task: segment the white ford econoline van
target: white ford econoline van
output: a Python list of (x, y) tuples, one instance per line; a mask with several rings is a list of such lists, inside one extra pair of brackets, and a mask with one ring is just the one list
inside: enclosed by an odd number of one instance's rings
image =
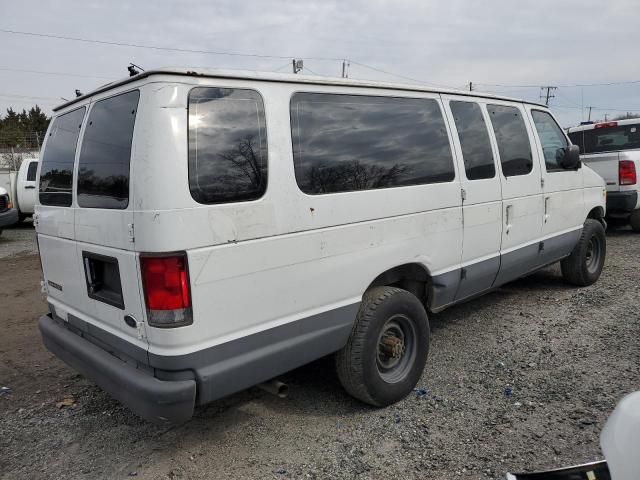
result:
[(38, 176), (39, 196), (35, 220), (50, 313), (39, 320), (43, 341), (50, 350), (146, 419), (177, 422), (189, 419), (196, 406), (262, 382), (322, 356), (335, 353), (338, 375), (347, 391), (368, 404), (383, 406), (400, 400), (416, 385), (426, 361), (429, 345), (428, 312), (436, 312), (560, 260), (568, 282), (587, 286), (598, 279), (605, 259), (604, 212), (604, 181), (579, 161), (578, 154), (545, 106), (478, 94), (338, 79), (222, 71), (156, 70), (113, 83), (58, 107), (48, 132)]

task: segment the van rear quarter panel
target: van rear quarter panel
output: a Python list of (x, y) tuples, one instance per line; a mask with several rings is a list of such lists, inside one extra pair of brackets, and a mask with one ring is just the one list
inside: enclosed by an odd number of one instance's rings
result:
[[(186, 82), (179, 80), (146, 84), (147, 104), (140, 112), (136, 126), (138, 151), (132, 173), (136, 186), (134, 193), (135, 249), (140, 252), (187, 251), (194, 318), (193, 325), (174, 329), (147, 328), (150, 352), (160, 355), (180, 355), (212, 346), (342, 306), (357, 303), (370, 282), (387, 269), (406, 263), (420, 263), (433, 275), (457, 268), (461, 259), (462, 236), (461, 198), (457, 172), (454, 182), (324, 195), (308, 195), (301, 192), (295, 180), (291, 142), (289, 100), (294, 91), (303, 91), (381, 95), (390, 93), (375, 89), (260, 82), (246, 80), (191, 78)], [(189, 192), (187, 105), (188, 91), (195, 86), (233, 87), (254, 89), (262, 95), (265, 108), (268, 148), (268, 186), (265, 195), (258, 200), (231, 204), (203, 205), (196, 202)], [(418, 92), (402, 92), (401, 96), (439, 99), (437, 94)]]

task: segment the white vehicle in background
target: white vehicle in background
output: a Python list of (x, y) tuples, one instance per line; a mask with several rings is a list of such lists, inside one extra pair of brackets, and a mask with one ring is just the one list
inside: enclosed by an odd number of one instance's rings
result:
[(582, 161), (603, 177), (606, 183), (607, 193), (606, 214), (608, 218), (620, 221), (629, 222), (634, 231), (640, 232), (640, 201), (638, 177), (640, 173), (640, 118), (589, 124), (570, 128), (568, 134), (572, 142), (580, 148)]
[(10, 200), (18, 214), (18, 222), (22, 221), (26, 218), (33, 215), (35, 206), (37, 189), (36, 186), (36, 177), (39, 159), (37, 158), (24, 158), (21, 163), (18, 172), (11, 168), (4, 168), (0, 169), (0, 187), (4, 188), (8, 193)]
[(423, 372), (429, 348), (428, 312), (437, 312), (559, 261), (566, 282), (583, 287), (596, 282), (606, 256), (604, 180), (579, 161), (579, 154), (546, 106), (490, 95), (414, 86), (291, 75), (173, 69), (150, 71), (107, 85), (56, 108), (42, 151), (35, 221), (49, 311), (38, 323), (47, 348), (145, 418), (159, 422), (181, 422), (190, 418), (195, 407), (262, 382), (334, 352), (338, 377), (348, 393), (379, 408), (397, 402), (412, 391)]
[(17, 210), (13, 207), (8, 193), (6, 189), (0, 186), (0, 234), (2, 234), (2, 229), (5, 227), (10, 226), (14, 224), (18, 221), (18, 214)]
[(21, 164), (13, 186), (12, 194), (12, 198), (14, 202), (14, 206), (18, 212), (20, 222), (26, 218), (33, 215), (36, 201), (36, 177), (39, 160), (37, 159), (24, 159)]

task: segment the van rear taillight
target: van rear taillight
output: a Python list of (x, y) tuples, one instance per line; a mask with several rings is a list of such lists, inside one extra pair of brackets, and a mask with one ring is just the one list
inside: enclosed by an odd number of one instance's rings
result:
[(595, 124), (594, 127), (595, 129), (606, 128), (610, 128), (615, 127), (619, 124), (615, 121), (610, 121), (612, 122), (604, 122)]
[(634, 161), (625, 160), (621, 160), (619, 163), (619, 185), (635, 185), (637, 181), (636, 170)]
[(177, 327), (191, 324), (193, 320), (192, 314), (187, 257), (184, 253), (164, 255), (144, 255), (140, 256), (142, 276), (142, 280), (149, 325), (156, 327)]

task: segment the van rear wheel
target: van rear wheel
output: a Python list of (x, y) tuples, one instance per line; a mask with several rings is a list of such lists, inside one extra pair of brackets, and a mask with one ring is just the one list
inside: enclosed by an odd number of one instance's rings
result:
[(561, 266), (562, 274), (565, 280), (570, 283), (579, 286), (587, 286), (595, 283), (598, 279), (603, 268), (606, 254), (606, 238), (604, 228), (601, 223), (593, 219), (587, 219), (584, 224), (583, 230), (580, 239), (574, 248), (570, 256), (561, 261)]
[(417, 297), (405, 290), (398, 288), (385, 286), (373, 288), (365, 293), (351, 334), (346, 346), (336, 354), (336, 366), (339, 379), (347, 392), (354, 397), (366, 403), (380, 407), (392, 404), (402, 399), (412, 391), (420, 378), (427, 360), (430, 336), (428, 319), (425, 309)]

